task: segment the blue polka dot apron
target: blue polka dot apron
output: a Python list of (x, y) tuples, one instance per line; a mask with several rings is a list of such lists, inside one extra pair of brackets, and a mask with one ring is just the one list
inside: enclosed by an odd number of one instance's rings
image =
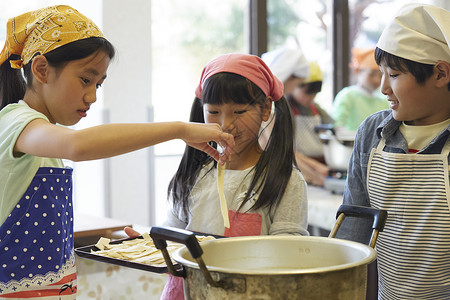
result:
[(62, 168), (40, 167), (37, 172), (26, 192), (0, 228), (0, 298), (53, 299), (75, 299), (77, 290), (73, 240), (72, 174), (72, 168)]
[(376, 247), (378, 258), (379, 280), (379, 300), (407, 299), (450, 299), (450, 198), (448, 157), (450, 148), (450, 140), (443, 148), (441, 154), (405, 154), (391, 153), (383, 151), (386, 142), (382, 139), (377, 148), (372, 150), (369, 162), (367, 182), (371, 205), (375, 208), (388, 210), (388, 217), (384, 231), (379, 234)]

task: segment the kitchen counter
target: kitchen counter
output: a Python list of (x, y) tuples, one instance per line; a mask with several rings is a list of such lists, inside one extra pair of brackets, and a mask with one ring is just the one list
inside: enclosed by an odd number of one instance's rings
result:
[[(77, 298), (84, 299), (159, 299), (168, 277), (167, 274), (154, 273), (106, 263), (98, 261), (82, 258), (76, 255), (77, 277), (78, 293)], [(126, 226), (132, 227), (139, 232), (148, 232), (149, 228), (144, 226), (134, 225), (114, 219), (92, 216), (81, 214), (75, 214), (74, 225), (75, 247), (95, 244), (100, 237), (105, 237), (115, 239), (127, 237), (122, 229)]]
[(74, 234), (75, 238), (80, 238), (90, 236), (103, 236), (107, 237), (111, 235), (115, 231), (122, 230), (126, 226), (132, 226), (131, 224), (117, 220), (109, 218), (93, 216), (79, 213), (75, 213), (74, 222)]
[(132, 227), (131, 223), (124, 222), (110, 218), (93, 216), (74, 212), (74, 233), (75, 247), (79, 247), (96, 243), (100, 237), (113, 238), (120, 238), (126, 236), (115, 236), (114, 232), (123, 232), (123, 227), (128, 226)]
[[(321, 187), (313, 186), (308, 186), (307, 194), (308, 196), (308, 224), (315, 229), (322, 229), (326, 231), (331, 231), (335, 223), (336, 219), (336, 214), (339, 207), (342, 203), (343, 194), (334, 194), (327, 190)], [(317, 232), (311, 232), (311, 235), (318, 235)]]

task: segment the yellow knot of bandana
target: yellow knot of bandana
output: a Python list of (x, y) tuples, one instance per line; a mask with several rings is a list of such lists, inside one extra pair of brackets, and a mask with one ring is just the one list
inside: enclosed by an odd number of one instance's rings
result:
[(79, 40), (92, 37), (105, 37), (99, 29), (91, 20), (71, 7), (64, 5), (58, 5), (45, 8), (23, 14), (8, 20), (7, 25), (7, 35), (5, 45), (0, 55), (0, 64), (4, 63), (13, 53), (22, 57), (20, 60), (10, 61), (12, 68), (18, 69), (29, 63), (36, 54), (45, 54), (63, 45)]

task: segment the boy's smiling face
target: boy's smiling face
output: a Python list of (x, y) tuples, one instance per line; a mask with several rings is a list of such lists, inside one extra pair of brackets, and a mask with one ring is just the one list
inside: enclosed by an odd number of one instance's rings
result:
[(450, 96), (447, 86), (441, 87), (437, 85), (438, 74), (436, 72), (422, 84), (419, 84), (411, 73), (406, 73), (394, 70), (383, 64), (381, 65), (382, 77), (381, 90), (383, 94), (387, 96), (394, 119), (398, 121), (403, 121), (409, 125), (431, 125), (441, 122), (450, 118)]

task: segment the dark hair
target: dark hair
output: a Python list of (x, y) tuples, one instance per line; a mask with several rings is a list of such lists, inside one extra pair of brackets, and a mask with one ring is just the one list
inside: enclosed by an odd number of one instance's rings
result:
[[(112, 44), (104, 38), (98, 37), (93, 37), (72, 42), (57, 48), (45, 54), (44, 55), (52, 67), (59, 69), (63, 68), (68, 62), (85, 58), (96, 52), (104, 52), (112, 59), (115, 54), (115, 50)], [(31, 61), (24, 66), (23, 67), (23, 74), (22, 76), (22, 70), (11, 68), (10, 60), (15, 60), (21, 58), (16, 55), (11, 55), (0, 67), (0, 90), (1, 104), (0, 109), (11, 103), (16, 103), (24, 97), (26, 89), (31, 87), (32, 82)]]
[[(275, 103), (275, 122), (266, 147), (254, 168), (254, 175), (241, 207), (248, 201), (252, 191), (258, 192), (260, 196), (251, 209), (266, 207), (271, 208), (279, 202), (283, 196), (294, 166), (296, 167), (293, 145), (293, 119), (287, 100), (283, 97)], [(222, 72), (211, 76), (204, 84), (202, 99), (195, 98), (191, 110), (190, 121), (204, 123), (203, 104), (216, 104), (232, 103), (264, 106), (266, 102), (266, 96), (260, 88), (244, 77), (233, 73)], [(182, 211), (186, 217), (189, 213), (188, 198), (193, 187), (197, 180), (200, 171), (205, 164), (209, 163), (213, 160), (204, 153), (187, 145), (178, 169), (171, 181), (168, 188), (168, 196), (173, 195), (173, 204), (175, 211)], [(209, 172), (217, 166), (215, 162), (213, 168)]]
[(304, 88), (304, 92), (307, 94), (316, 94), (320, 92), (322, 88), (322, 81), (316, 81), (312, 82), (306, 83), (301, 83), (299, 86), (299, 87)]
[[(418, 84), (423, 84), (433, 75), (434, 71), (434, 65), (430, 64), (426, 64), (417, 62), (407, 59), (399, 57), (395, 55), (389, 53), (377, 47), (376, 46), (375, 53), (375, 60), (378, 65), (384, 64), (390, 68), (398, 71), (406, 73), (407, 72), (412, 74), (415, 78)], [(450, 82), (447, 87), (450, 91)]]

